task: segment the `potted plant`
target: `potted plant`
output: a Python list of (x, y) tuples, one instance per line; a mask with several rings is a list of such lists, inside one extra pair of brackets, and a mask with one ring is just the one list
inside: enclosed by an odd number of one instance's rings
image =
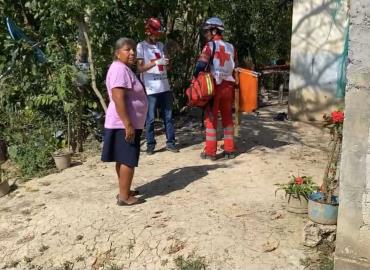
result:
[(56, 141), (56, 146), (57, 150), (52, 155), (56, 165), (57, 169), (60, 171), (70, 167), (71, 163), (71, 158), (73, 153), (70, 149), (69, 138), (69, 134), (67, 141), (64, 137), (64, 132), (62, 131), (57, 131), (54, 136)]
[(333, 194), (338, 185), (338, 177), (337, 170), (340, 158), (342, 139), (342, 134), (344, 117), (344, 113), (341, 111), (335, 111), (328, 115), (324, 115), (325, 126), (330, 129), (331, 139), (332, 144), (330, 149), (328, 162), (324, 173), (323, 182), (320, 192), (317, 192), (311, 195), (309, 199), (308, 215), (311, 220), (317, 223), (329, 225), (336, 224), (337, 220), (339, 202), (338, 197)]
[(287, 199), (287, 211), (294, 213), (308, 213), (308, 199), (310, 195), (318, 189), (318, 186), (313, 182), (311, 177), (305, 176), (295, 176), (293, 175), (288, 183), (280, 184), (276, 184), (278, 187), (275, 192), (275, 196), (279, 190), (285, 190), (285, 196)]

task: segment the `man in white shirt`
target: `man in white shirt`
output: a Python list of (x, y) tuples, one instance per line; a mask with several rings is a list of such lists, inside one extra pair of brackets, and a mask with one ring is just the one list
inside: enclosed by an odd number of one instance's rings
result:
[(156, 108), (159, 107), (161, 111), (161, 115), (164, 122), (166, 133), (166, 150), (173, 152), (179, 152), (175, 145), (175, 134), (172, 113), (173, 98), (172, 93), (167, 76), (167, 70), (166, 68), (169, 63), (169, 59), (164, 56), (164, 44), (158, 41), (160, 36), (164, 33), (161, 21), (157, 18), (148, 18), (145, 24), (145, 29), (146, 39), (137, 45), (137, 69), (141, 75), (141, 79), (145, 87), (148, 98), (148, 111), (146, 123), (147, 154), (152, 155), (154, 152), (156, 142), (154, 134), (154, 124)]

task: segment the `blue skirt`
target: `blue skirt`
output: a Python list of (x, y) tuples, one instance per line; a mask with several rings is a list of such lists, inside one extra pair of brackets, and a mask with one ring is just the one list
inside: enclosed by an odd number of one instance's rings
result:
[(143, 130), (139, 129), (135, 130), (135, 139), (133, 143), (128, 143), (125, 139), (125, 129), (107, 129), (107, 127), (104, 131), (104, 141), (101, 160), (104, 162), (116, 162), (127, 166), (132, 168), (138, 166), (139, 159), (140, 153), (140, 142), (142, 131)]

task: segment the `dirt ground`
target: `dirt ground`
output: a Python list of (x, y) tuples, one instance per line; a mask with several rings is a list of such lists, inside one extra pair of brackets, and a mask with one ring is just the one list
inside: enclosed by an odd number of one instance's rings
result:
[(240, 154), (233, 160), (220, 159), (215, 162), (200, 159), (199, 154), (202, 148), (202, 137), (199, 132), (199, 120), (190, 119), (178, 123), (177, 134), (181, 152), (176, 154), (161, 149), (166, 143), (162, 134), (158, 141), (158, 152), (151, 156), (142, 153), (139, 167), (136, 171), (134, 184), (148, 202), (132, 207), (119, 207), (114, 203), (117, 190), (117, 181), (113, 164), (101, 163), (98, 156), (90, 157), (87, 161), (61, 172), (27, 182), (10, 194), (0, 199), (0, 268), (43, 269), (176, 269), (175, 260), (183, 257), (185, 263), (195, 260), (209, 269), (304, 269), (300, 262), (308, 251), (302, 244), (302, 230), (308, 216), (286, 213), (283, 194), (274, 195), (275, 183), (288, 181), (291, 174), (310, 175), (319, 183), (323, 174), (329, 137), (325, 131), (310, 124), (286, 121), (273, 121), (273, 115), (285, 108), (276, 106), (261, 109), (258, 114), (243, 115), (241, 128), (237, 142)]

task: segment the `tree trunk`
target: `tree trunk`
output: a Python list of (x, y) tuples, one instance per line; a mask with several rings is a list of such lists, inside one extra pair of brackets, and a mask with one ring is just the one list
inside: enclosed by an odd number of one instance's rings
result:
[[(84, 110), (83, 102), (85, 97), (84, 92), (85, 94), (85, 86), (82, 84), (85, 82), (78, 82), (78, 86), (75, 88), (78, 92), (77, 108), (76, 112), (76, 139), (75, 137), (77, 150), (79, 152), (83, 152), (83, 144), (84, 138), (82, 121), (82, 117)], [(76, 56), (76, 62), (80, 71), (84, 72), (83, 68), (82, 68), (84, 64), (88, 64), (88, 54), (87, 43), (84, 34), (85, 25), (84, 20), (82, 17), (78, 19), (78, 46)]]
[(77, 104), (78, 109), (77, 113), (76, 126), (76, 131), (77, 151), (79, 152), (83, 152), (83, 144), (84, 138), (82, 121), (83, 109), (84, 92), (84, 87), (78, 87), (79, 96)]
[(82, 64), (83, 63), (88, 63), (88, 50), (86, 40), (84, 34), (85, 24), (83, 18), (79, 18), (78, 21), (78, 47), (76, 57), (76, 61)]
[(88, 53), (89, 64), (91, 77), (91, 85), (95, 93), (98, 98), (100, 103), (104, 110), (105, 111), (107, 110), (107, 106), (105, 101), (103, 97), (98, 89), (96, 85), (96, 78), (94, 64), (93, 59), (93, 55), (92, 48), (87, 31), (87, 27), (85, 22), (82, 23), (83, 34), (87, 45)]
[(4, 140), (0, 139), (0, 164), (1, 164), (6, 161), (8, 157), (7, 150), (7, 146)]
[[(325, 197), (325, 202), (329, 204), (331, 203), (333, 191), (333, 187), (332, 185), (336, 172), (337, 165), (340, 152), (340, 139), (336, 131), (335, 130), (334, 135), (334, 139), (332, 149), (331, 149), (327, 165), (325, 171), (323, 181), (323, 189), (322, 191)], [(333, 173), (332, 170), (336, 170)]]

